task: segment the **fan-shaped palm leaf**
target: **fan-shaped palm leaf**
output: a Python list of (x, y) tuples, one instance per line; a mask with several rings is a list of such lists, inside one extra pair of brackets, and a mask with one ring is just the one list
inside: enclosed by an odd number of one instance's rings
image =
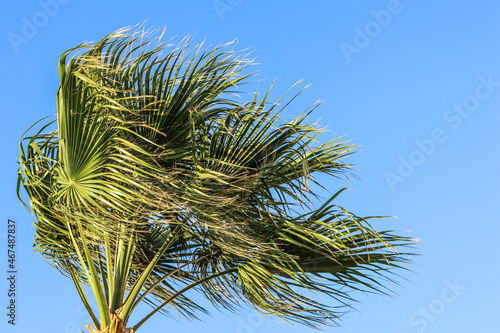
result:
[[(198, 291), (216, 306), (234, 310), (238, 304), (248, 303), (262, 312), (308, 325), (332, 324), (352, 301), (349, 290), (385, 292), (383, 280), (390, 279), (393, 270), (409, 261), (405, 248), (414, 244), (413, 240), (387, 232), (376, 232), (367, 222), (374, 217), (361, 218), (334, 204), (338, 191), (318, 209), (309, 202), (318, 198), (316, 173), (338, 177), (347, 176), (352, 169), (342, 161), (356, 148), (337, 139), (318, 146), (314, 144), (322, 130), (307, 122), (308, 111), (290, 122), (281, 121), (279, 105), (268, 101), (269, 91), (261, 101), (256, 92), (250, 102), (242, 103), (234, 95), (250, 76), (246, 71), (250, 61), (235, 56), (229, 44), (204, 52), (201, 46), (191, 51), (189, 40), (174, 49), (153, 39), (154, 33), (136, 33), (124, 28), (93, 44), (83, 44), (64, 53), (59, 63), (61, 83), (57, 93), (57, 131), (46, 133), (53, 125), (51, 121), (32, 136), (23, 136), (21, 147), (18, 193), (23, 185), (36, 220), (35, 247), (58, 269), (73, 280), (97, 330), (124, 331), (131, 313), (141, 301), (151, 305), (154, 311), (133, 326), (135, 332), (153, 313), (177, 311), (190, 318), (207, 311), (191, 299), (192, 291)], [(99, 320), (83, 292), (82, 284), (89, 284), (99, 307)], [(303, 290), (331, 296), (333, 305), (320, 303)]]

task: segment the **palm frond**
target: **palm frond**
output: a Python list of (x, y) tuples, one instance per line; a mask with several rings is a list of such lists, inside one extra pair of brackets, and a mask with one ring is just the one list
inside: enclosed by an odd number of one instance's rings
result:
[[(405, 269), (414, 251), (415, 240), (389, 231), (377, 232), (368, 222), (379, 217), (360, 217), (333, 203), (342, 189), (317, 209), (311, 203), (320, 198), (318, 189), (330, 187), (316, 177), (321, 174), (342, 178), (352, 176), (352, 167), (343, 161), (357, 148), (338, 138), (320, 145), (323, 130), (308, 120), (317, 105), (289, 122), (280, 120), (280, 112), (293, 105), (294, 96), (288, 99), (285, 94), (276, 102), (269, 102), (271, 87), (261, 100), (256, 92), (248, 103), (234, 96), (253, 74), (247, 71), (252, 62), (234, 54), (234, 43), (205, 50), (202, 45), (192, 49), (189, 37), (177, 47), (154, 41), (155, 31), (138, 33), (127, 27), (118, 31), (93, 44), (82, 44), (64, 53), (59, 62), (61, 83), (57, 93), (57, 131), (45, 133), (56, 120), (49, 122), (31, 136), (24, 135), (20, 147), (18, 189), (19, 199), (23, 186), (29, 198), (29, 206), (36, 219), (35, 248), (66, 276), (72, 278), (96, 328), (113, 330), (125, 326), (132, 311), (141, 303), (152, 305), (153, 311), (133, 327), (135, 331), (156, 312), (169, 314), (176, 311), (190, 318), (198, 318), (198, 313), (209, 313), (207, 309), (193, 301), (193, 293), (201, 293), (216, 307), (234, 311), (242, 304), (248, 304), (263, 313), (311, 326), (338, 324), (338, 319), (353, 303), (352, 291), (387, 293), (386, 282), (395, 282), (393, 270)], [(81, 284), (90, 284), (102, 318), (98, 322), (81, 288)], [(331, 303), (318, 302), (316, 294), (330, 296)]]

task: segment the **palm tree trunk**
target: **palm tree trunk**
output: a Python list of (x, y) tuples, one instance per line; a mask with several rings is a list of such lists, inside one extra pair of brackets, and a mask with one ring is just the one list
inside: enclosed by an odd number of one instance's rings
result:
[(123, 322), (123, 320), (116, 315), (112, 316), (111, 324), (107, 327), (103, 328), (105, 330), (93, 329), (91, 325), (86, 325), (86, 327), (90, 332), (91, 333), (133, 333), (133, 329), (124, 327)]

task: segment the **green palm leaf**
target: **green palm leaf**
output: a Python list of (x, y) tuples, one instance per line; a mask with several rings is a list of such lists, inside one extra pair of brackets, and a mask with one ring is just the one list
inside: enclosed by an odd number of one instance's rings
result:
[[(73, 280), (97, 330), (120, 330), (126, 327), (131, 313), (141, 302), (151, 305), (154, 311), (133, 326), (135, 331), (156, 312), (167, 314), (177, 312), (191, 318), (208, 311), (192, 299), (196, 292), (204, 296), (216, 307), (232, 310), (245, 303), (264, 313), (312, 326), (338, 323), (337, 319), (349, 308), (354, 300), (349, 291), (387, 292), (386, 281), (393, 282), (393, 270), (403, 268), (410, 262), (414, 240), (388, 231), (378, 232), (367, 222), (377, 217), (359, 217), (334, 203), (339, 191), (317, 209), (311, 203), (320, 198), (316, 190), (324, 186), (317, 181), (319, 173), (341, 178), (351, 175), (352, 167), (342, 161), (356, 149), (339, 138), (324, 144), (316, 144), (323, 130), (307, 122), (311, 109), (289, 122), (281, 121), (280, 112), (294, 100), (268, 102), (269, 90), (261, 101), (256, 92), (249, 103), (240, 102), (235, 93), (252, 76), (246, 72), (251, 61), (234, 55), (231, 44), (204, 51), (201, 45), (190, 52), (190, 39), (185, 39), (177, 49), (153, 40), (156, 32), (136, 33), (129, 29), (122, 29), (93, 44), (81, 45), (64, 53), (59, 62), (61, 83), (57, 93), (57, 131), (47, 132), (55, 122), (48, 123), (32, 136), (22, 136), (18, 192), (24, 187), (36, 221), (35, 248), (59, 270)], [(100, 319), (93, 313), (82, 287), (89, 284), (99, 307)], [(320, 303), (313, 296), (318, 293), (332, 297), (331, 304)]]

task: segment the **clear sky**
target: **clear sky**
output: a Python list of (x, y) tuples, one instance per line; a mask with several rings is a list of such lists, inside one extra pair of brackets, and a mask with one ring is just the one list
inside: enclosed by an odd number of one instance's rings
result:
[[(288, 111), (287, 117), (295, 116), (320, 98), (325, 101), (312, 117), (334, 132), (325, 136), (342, 135), (360, 146), (359, 152), (348, 161), (357, 165), (359, 180), (325, 184), (334, 192), (341, 187), (350, 187), (340, 200), (341, 204), (360, 215), (394, 215), (400, 219), (389, 219), (374, 227), (404, 230), (422, 240), (421, 255), (395, 290), (394, 296), (361, 295), (357, 310), (343, 317), (343, 328), (327, 328), (327, 332), (384, 332), (397, 333), (430, 332), (499, 332), (500, 292), (499, 211), (500, 171), (500, 2), (495, 0), (308, 1), (209, 0), (205, 1), (129, 1), (30, 0), (3, 2), (0, 23), (0, 53), (3, 120), (1, 124), (1, 179), (0, 276), (1, 332), (77, 333), (90, 321), (79, 305), (79, 299), (71, 281), (63, 277), (32, 250), (33, 218), (18, 201), (15, 192), (19, 136), (37, 119), (56, 113), (57, 63), (62, 52), (84, 41), (98, 40), (115, 29), (144, 22), (147, 27), (167, 26), (166, 37), (194, 35), (195, 41), (219, 44), (238, 38), (240, 50), (252, 46), (264, 85), (276, 80), (276, 97), (298, 80), (311, 85)], [(215, 332), (219, 333), (282, 332), (312, 332), (316, 330), (271, 321), (243, 309), (241, 316), (216, 311), (202, 322), (154, 317), (142, 330), (153, 332)], [(17, 323), (15, 327), (7, 324), (7, 275), (6, 234), (8, 217), (17, 223)]]

